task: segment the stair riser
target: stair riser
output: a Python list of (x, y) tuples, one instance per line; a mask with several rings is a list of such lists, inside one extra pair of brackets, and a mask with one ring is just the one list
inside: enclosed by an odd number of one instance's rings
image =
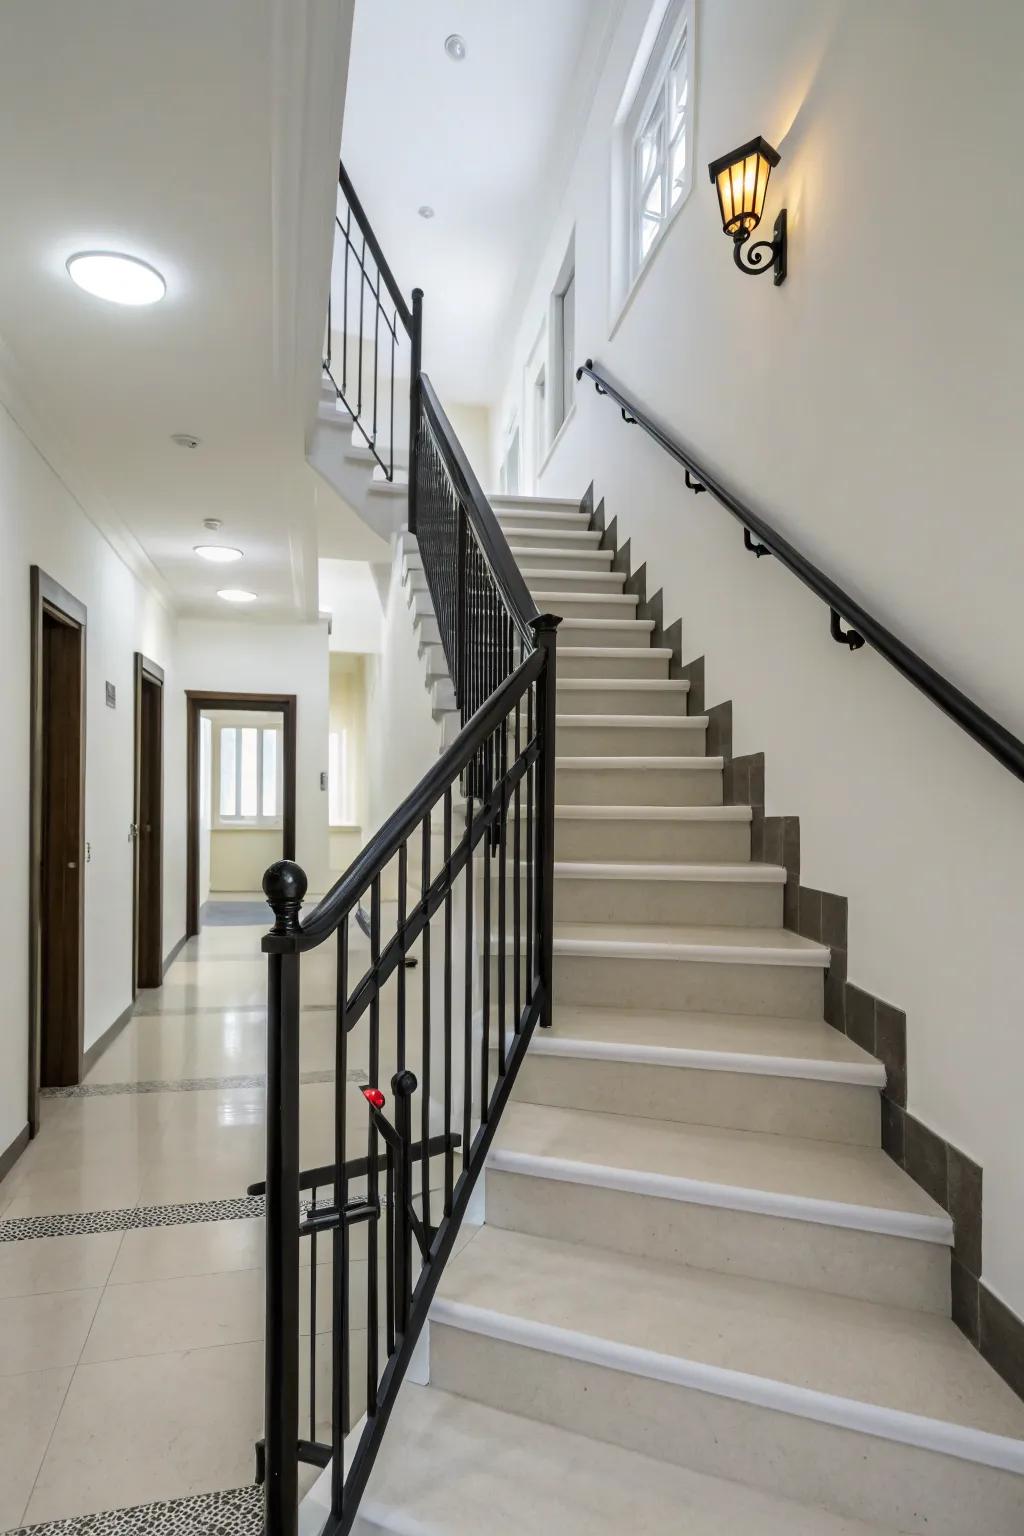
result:
[(647, 726), (636, 728), (560, 721), (557, 728), (556, 750), (559, 756), (705, 756), (706, 723), (699, 718), (685, 725)]
[(559, 713), (583, 716), (607, 714), (628, 715), (663, 715), (674, 718), (685, 717), (687, 713), (687, 692), (682, 689), (607, 688), (578, 690), (561, 686), (567, 680), (560, 674), (557, 695)]
[(970, 1531), (992, 1536), (1018, 1536), (1024, 1514), (1024, 1478), (764, 1406), (579, 1360), (436, 1323), (431, 1323), (431, 1384), (459, 1395), (719, 1477), (735, 1477), (741, 1468), (744, 1482), (795, 1501), (824, 1506), (850, 1517), (887, 1523), (915, 1536), (963, 1536)]
[[(614, 629), (584, 625), (580, 627), (565, 628), (564, 624), (557, 630), (558, 647), (598, 647), (629, 648), (644, 651), (650, 649), (651, 631), (644, 623), (618, 623)], [(614, 615), (602, 614), (603, 618), (630, 619), (633, 615), (626, 613)]]
[(507, 540), (512, 551), (541, 548), (591, 550), (599, 549), (601, 536), (598, 530), (587, 530), (582, 521), (580, 527), (566, 530), (539, 528), (528, 531), (505, 530)]
[(607, 573), (611, 568), (612, 551), (597, 552), (597, 559), (594, 551), (569, 553), (552, 540), (552, 548), (558, 553), (549, 553), (542, 546), (539, 552), (524, 553), (521, 549), (513, 549), (517, 564), (527, 580), (532, 586), (531, 572), (554, 569), (584, 575), (588, 573)]
[(625, 679), (662, 680), (668, 677), (668, 660), (655, 654), (648, 655), (638, 650), (637, 655), (628, 657), (609, 656), (575, 657), (560, 652), (557, 659), (559, 680), (586, 679)]
[(513, 530), (520, 533), (530, 533), (542, 529), (546, 531), (561, 530), (588, 531), (588, 519), (578, 512), (568, 511), (550, 511), (531, 515), (516, 511), (506, 511), (496, 507), (496, 514), (499, 524), (506, 534)]
[(688, 806), (721, 805), (723, 800), (723, 779), (721, 770), (655, 769), (624, 768), (617, 770), (556, 770), (556, 801), (563, 805), (609, 805)]
[(619, 594), (623, 591), (625, 577), (623, 573), (586, 571), (573, 571), (567, 567), (564, 575), (560, 565), (555, 561), (549, 569), (550, 574), (542, 574), (540, 570), (529, 570), (524, 573), (527, 584), (538, 602), (541, 594), (566, 592), (584, 595), (600, 595)]
[(948, 1316), (950, 1304), (949, 1248), (915, 1239), (755, 1213), (489, 1168), (486, 1174), (486, 1217), (488, 1224), (536, 1236), (590, 1244), (638, 1257), (786, 1284), (847, 1297)]
[(417, 630), (420, 644), (435, 644), (440, 645), (440, 631), (435, 617), (426, 615), (417, 619)]
[(833, 1141), (850, 1145), (877, 1147), (880, 1133), (880, 1096), (876, 1088), (852, 1084), (601, 1059), (551, 1056), (530, 1050), (517, 1078), (514, 1096), (523, 1102), (741, 1130)]
[(541, 611), (554, 613), (564, 618), (579, 618), (627, 620), (636, 618), (636, 602), (623, 600), (619, 595), (601, 596), (585, 593), (575, 594), (557, 583), (544, 591), (534, 588), (533, 594)]
[(556, 818), (555, 857), (566, 861), (579, 861), (740, 862), (750, 860), (750, 825), (746, 822), (706, 821), (632, 821), (605, 819), (569, 819)]
[(725, 881), (649, 880), (561, 877), (555, 872), (555, 921), (599, 923), (781, 927), (783, 915), (783, 885)]
[(558, 951), (556, 939), (554, 998), (559, 1003), (773, 1016), (821, 1020), (823, 1005), (823, 978), (819, 967), (779, 965), (740, 964), (686, 959), (654, 959), (597, 953), (569, 954)]

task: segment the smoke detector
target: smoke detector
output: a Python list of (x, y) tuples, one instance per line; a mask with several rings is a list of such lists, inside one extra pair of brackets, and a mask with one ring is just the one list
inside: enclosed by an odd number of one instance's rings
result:
[(467, 55), (467, 46), (465, 40), (461, 35), (453, 33), (446, 37), (444, 44), (444, 51), (452, 62), (463, 62)]
[(186, 433), (176, 433), (171, 435), (171, 440), (175, 445), (185, 449), (196, 450), (200, 444), (200, 440), (196, 436)]
[(219, 531), (222, 526), (222, 520), (214, 517), (204, 518), (202, 526), (208, 531), (213, 532)]

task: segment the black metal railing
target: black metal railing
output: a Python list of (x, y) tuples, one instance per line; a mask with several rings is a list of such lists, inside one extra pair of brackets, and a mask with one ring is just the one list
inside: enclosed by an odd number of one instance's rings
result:
[(589, 358), (577, 371), (577, 379), (590, 376), (598, 393), (616, 402), (627, 425), (637, 424), (684, 469), (686, 485), (692, 492), (709, 492), (744, 528), (744, 547), (756, 556), (771, 555), (829, 607), (831, 638), (853, 650), (869, 645), (1013, 775), (1024, 780), (1024, 743), (906, 645), (710, 471), (666, 429), (658, 424)]
[[(335, 218), (335, 246), (325, 332), (323, 370), (352, 421), (353, 428), (389, 482), (400, 465), (395, 445), (408, 440), (411, 466), (417, 380), (420, 368), (422, 321), (422, 291), (413, 289), (411, 304), (407, 303), (382, 251), (345, 168), (339, 164), (339, 197)], [(408, 377), (409, 431), (402, 432), (403, 389), (396, 390), (396, 380)], [(410, 509), (410, 528), (415, 526), (414, 508)]]
[[(296, 1536), (300, 1464), (331, 1468), (328, 1536), (349, 1531), (434, 1293), (533, 1031), (551, 1023), (557, 618), (539, 614), (499, 526), (417, 356), (412, 383), (410, 516), (417, 515), (420, 556), (460, 710), (460, 733), (328, 894), (303, 918), (306, 877), (298, 865), (284, 860), (268, 869), (263, 885), (276, 922), (262, 944), (268, 956), (267, 1177), (253, 1192), (266, 1192), (266, 1435), (258, 1450), (267, 1536)], [(332, 1009), (333, 1082), (302, 1081), (303, 1039), (322, 1027), (325, 1003)], [(349, 207), (389, 292), (394, 284), (350, 186)]]

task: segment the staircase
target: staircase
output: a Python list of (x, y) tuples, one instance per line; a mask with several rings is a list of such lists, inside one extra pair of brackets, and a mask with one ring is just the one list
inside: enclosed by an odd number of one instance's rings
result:
[[(564, 615), (558, 636), (553, 1028), (533, 1037), (483, 1172), (485, 1217), (445, 1266), (429, 1317), (429, 1364), (402, 1388), (354, 1529), (420, 1536), (519, 1536), (533, 1532), (781, 1536), (1019, 1536), (1024, 1529), (1024, 1406), (950, 1321), (950, 1218), (880, 1148), (881, 1064), (823, 1021), (823, 986), (829, 950), (782, 928), (784, 869), (750, 861), (750, 807), (723, 804), (723, 760), (705, 754), (707, 718), (687, 713), (687, 682), (670, 677), (670, 652), (651, 648), (651, 629), (584, 513), (563, 503), (494, 500), (499, 521), (538, 606)], [(413, 559), (409, 593), (421, 593)]]

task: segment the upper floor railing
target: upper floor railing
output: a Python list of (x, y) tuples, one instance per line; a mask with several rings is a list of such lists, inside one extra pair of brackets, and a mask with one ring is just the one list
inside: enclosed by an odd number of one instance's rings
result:
[(771, 555), (830, 608), (830, 636), (854, 651), (867, 643), (1004, 767), (1020, 779), (1024, 779), (1024, 743), (905, 644), (713, 474), (686, 448), (655, 421), (590, 359), (577, 370), (577, 378), (590, 377), (597, 392), (618, 404), (624, 422), (638, 425), (684, 468), (687, 487), (696, 493), (707, 491), (744, 527), (744, 546), (757, 557)]
[[(297, 1536), (300, 1465), (330, 1469), (330, 1510), (325, 1536), (348, 1533), (427, 1313), (533, 1030), (551, 1021), (557, 619), (539, 614), (467, 458), (415, 353), (410, 389), (410, 516), (460, 712), (461, 731), (327, 895), (303, 918), (306, 875), (287, 860), (268, 869), (263, 887), (277, 921), (262, 943), (268, 963), (267, 1177), (251, 1191), (266, 1197), (266, 1416), (258, 1463), (265, 1483), (265, 1536)], [(358, 249), (361, 284), (367, 251), (375, 265), (372, 303), (418, 333), (419, 304), (405, 305), (346, 175), (340, 173), (349, 213), (341, 232), (346, 253)], [(323, 1048), (324, 1010), (328, 1012), (333, 1081), (302, 1072), (308, 1049)], [(359, 927), (366, 900), (368, 936)]]

